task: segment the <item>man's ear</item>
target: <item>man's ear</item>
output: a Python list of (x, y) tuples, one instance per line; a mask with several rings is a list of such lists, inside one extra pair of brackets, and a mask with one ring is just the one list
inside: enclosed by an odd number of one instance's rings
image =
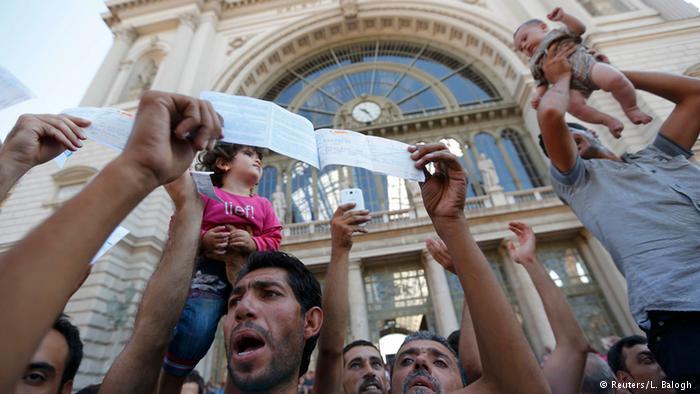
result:
[(620, 383), (633, 382), (634, 380), (633, 378), (628, 372), (624, 371), (617, 371), (615, 374), (616, 378)]
[(64, 383), (60, 390), (60, 394), (70, 394), (72, 391), (74, 381), (72, 379)]
[(307, 340), (312, 337), (316, 335), (320, 332), (321, 327), (323, 323), (323, 310), (319, 307), (313, 307), (305, 313), (304, 339)]

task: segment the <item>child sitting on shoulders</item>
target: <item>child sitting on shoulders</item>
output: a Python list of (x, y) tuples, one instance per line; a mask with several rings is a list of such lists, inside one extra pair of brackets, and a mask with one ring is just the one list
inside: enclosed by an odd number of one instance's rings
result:
[(520, 25), (514, 34), (514, 43), (517, 49), (529, 57), (529, 66), (537, 85), (535, 98), (531, 101), (533, 108), (537, 109), (539, 102), (548, 89), (548, 82), (545, 78), (542, 66), (547, 51), (553, 44), (572, 40), (576, 45), (576, 50), (569, 58), (572, 68), (570, 104), (567, 112), (586, 122), (605, 125), (615, 137), (619, 138), (624, 127), (619, 120), (588, 105), (586, 100), (594, 90), (601, 89), (611, 93), (620, 104), (627, 117), (635, 124), (647, 124), (653, 119), (637, 107), (635, 88), (622, 72), (606, 63), (599, 62), (582, 43), (581, 35), (587, 30), (582, 22), (573, 16), (565, 13), (561, 8), (557, 8), (546, 16), (549, 20), (564, 23), (564, 28), (549, 30), (547, 25), (539, 19), (532, 19)]
[(282, 228), (269, 200), (253, 193), (253, 189), (258, 183), (262, 175), (262, 150), (253, 147), (219, 142), (214, 150), (202, 153), (198, 158), (198, 169), (214, 172), (211, 177), (218, 200), (201, 194), (204, 204), (203, 218), (201, 228), (200, 253), (187, 300), (173, 334), (163, 365), (164, 378), (168, 383), (165, 387), (181, 385), (183, 380), (206, 354), (214, 339), (219, 320), (226, 313), (229, 294), (238, 271), (251, 252), (278, 250), (282, 237)]

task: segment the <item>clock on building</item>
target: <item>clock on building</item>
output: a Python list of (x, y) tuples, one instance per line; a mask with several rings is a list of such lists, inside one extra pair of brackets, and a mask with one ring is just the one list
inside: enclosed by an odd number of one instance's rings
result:
[(372, 101), (363, 101), (354, 106), (352, 110), (352, 116), (356, 121), (364, 123), (368, 123), (374, 121), (380, 117), (381, 113), (381, 107), (376, 103)]

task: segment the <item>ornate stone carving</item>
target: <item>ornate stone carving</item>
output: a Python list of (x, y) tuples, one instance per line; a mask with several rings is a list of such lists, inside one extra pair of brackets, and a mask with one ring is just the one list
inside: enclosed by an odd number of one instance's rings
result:
[(357, 0), (340, 0), (340, 5), (344, 18), (349, 19), (356, 18), (359, 10), (359, 5)]
[(124, 26), (113, 29), (113, 33), (115, 36), (115, 40), (118, 40), (126, 42), (128, 44), (132, 43), (138, 36), (137, 31), (132, 27), (125, 27)]
[(199, 16), (196, 14), (191, 12), (187, 12), (178, 16), (179, 21), (181, 26), (182, 25), (187, 26), (191, 28), (192, 29), (196, 28), (197, 25), (199, 21)]
[(499, 190), (501, 190), (500, 182), (494, 162), (489, 158), (482, 153), (481, 152), (478, 162), (478, 168), (481, 173), (484, 189), (488, 192)]
[(286, 215), (287, 206), (286, 201), (286, 196), (282, 189), (281, 185), (277, 184), (275, 192), (271, 193), (271, 202), (276, 215), (281, 223), (284, 223)]

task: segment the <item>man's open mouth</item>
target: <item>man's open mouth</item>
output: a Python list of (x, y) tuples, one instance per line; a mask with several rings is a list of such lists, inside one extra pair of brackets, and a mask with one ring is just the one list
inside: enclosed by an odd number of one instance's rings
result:
[(257, 350), (262, 348), (266, 345), (264, 340), (262, 336), (256, 332), (252, 330), (247, 330), (239, 332), (235, 335), (233, 345), (234, 352), (237, 356), (242, 357), (251, 354)]

